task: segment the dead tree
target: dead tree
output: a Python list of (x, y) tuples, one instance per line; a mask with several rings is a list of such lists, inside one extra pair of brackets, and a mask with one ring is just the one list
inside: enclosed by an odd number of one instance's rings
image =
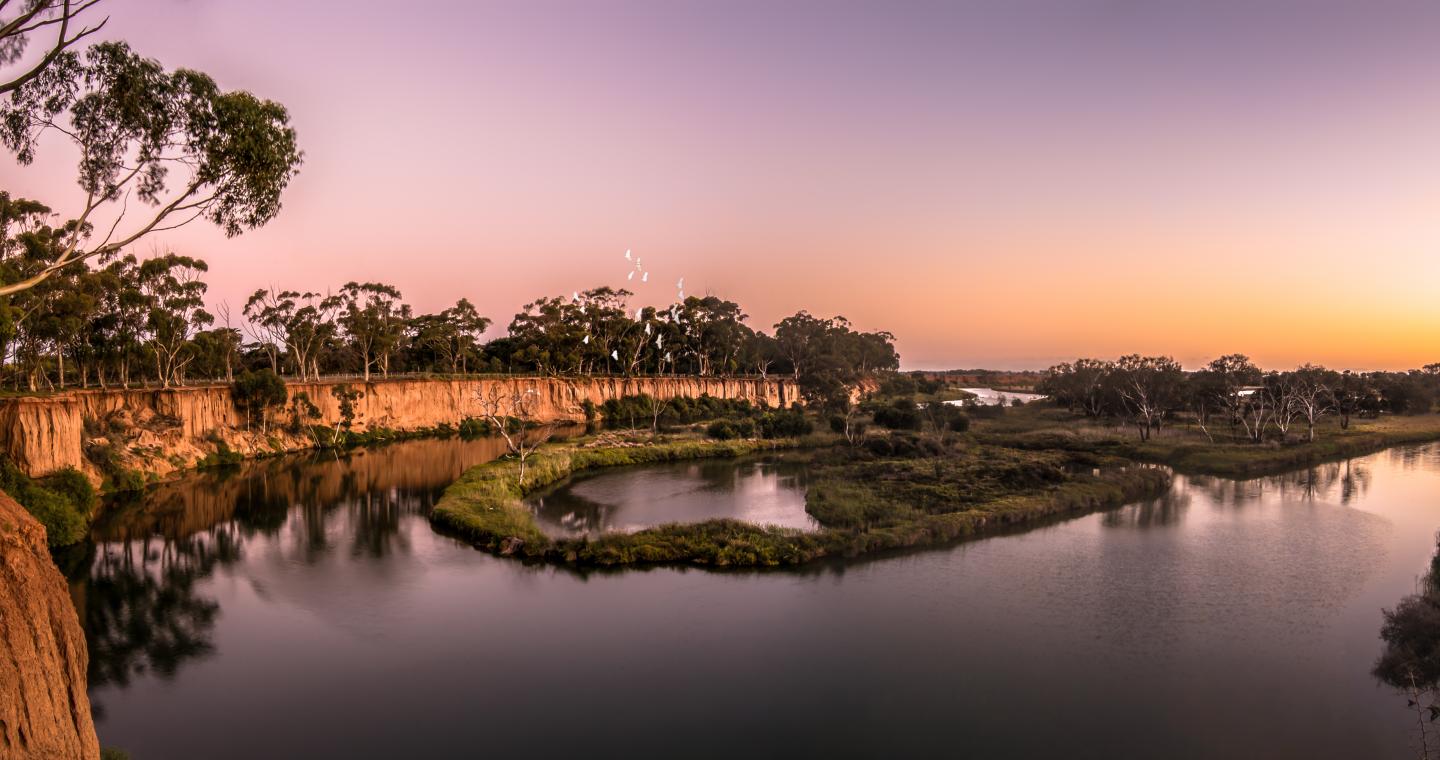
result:
[(477, 392), (476, 396), (481, 408), (482, 415), (490, 426), (496, 430), (505, 442), (509, 454), (517, 460), (519, 464), (517, 486), (523, 490), (528, 459), (553, 435), (555, 427), (554, 420), (537, 426), (534, 411), (538, 398), (537, 392), (533, 389), (522, 390), (514, 383), (493, 383), (487, 392)]

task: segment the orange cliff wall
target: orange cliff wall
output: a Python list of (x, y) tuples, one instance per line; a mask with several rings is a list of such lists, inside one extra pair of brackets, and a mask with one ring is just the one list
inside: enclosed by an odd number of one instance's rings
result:
[[(223, 440), (233, 449), (247, 455), (308, 447), (308, 439), (271, 432), (267, 437), (247, 430), (233, 404), (228, 385), (213, 385), (159, 390), (77, 390), (41, 397), (10, 399), (0, 403), (0, 449), (27, 474), (39, 476), (70, 466), (96, 474), (84, 456), (87, 419), (123, 431), (128, 452), (146, 457), (142, 469), (162, 474), (188, 466), (216, 449), (215, 440)], [(364, 394), (355, 404), (355, 430), (379, 428), (415, 430), (482, 416), (481, 400), (491, 394), (533, 393), (532, 415), (540, 421), (584, 420), (583, 401), (599, 405), (609, 399), (644, 393), (659, 398), (711, 396), (784, 407), (795, 400), (794, 388), (783, 380), (750, 378), (541, 378), (537, 377), (446, 380), (394, 379), (344, 383)], [(321, 412), (317, 424), (332, 426), (339, 422), (339, 402), (330, 394), (335, 382), (288, 383), (291, 396), (303, 391)]]

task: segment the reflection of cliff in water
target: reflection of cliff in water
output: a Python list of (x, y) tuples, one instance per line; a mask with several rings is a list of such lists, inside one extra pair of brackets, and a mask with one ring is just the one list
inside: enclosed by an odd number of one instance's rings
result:
[(335, 553), (377, 558), (410, 552), (409, 540), (400, 523), (405, 516), (426, 515), (446, 488), (468, 467), (503, 455), (504, 441), (491, 438), (464, 440), (453, 438), (417, 440), (346, 452), (286, 456), (197, 473), (185, 479), (160, 485), (133, 499), (113, 501), (92, 533), (93, 546), (88, 562), (81, 562), (70, 588), (85, 627), (90, 650), (90, 684), (125, 686), (132, 678), (149, 671), (168, 679), (185, 662), (213, 652), (211, 637), (221, 607), (202, 592), (201, 583), (218, 568), (243, 560), (248, 544), (263, 537), (267, 561), (314, 564)]

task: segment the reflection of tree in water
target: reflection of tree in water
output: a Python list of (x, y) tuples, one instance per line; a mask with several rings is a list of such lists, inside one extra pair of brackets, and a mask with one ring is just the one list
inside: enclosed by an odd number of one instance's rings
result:
[(90, 651), (90, 686), (112, 685), (127, 686), (132, 676), (153, 672), (164, 678), (172, 677), (182, 663), (214, 651), (210, 639), (219, 609), (218, 603), (197, 594), (197, 580), (210, 574), (216, 565), (238, 560), (240, 547), (232, 526), (221, 526), (206, 535), (177, 540), (134, 541), (100, 547), (85, 588), (85, 624)]
[(1346, 506), (1362, 496), (1369, 490), (1372, 476), (1369, 467), (1362, 461), (1347, 459), (1342, 461), (1320, 464), (1308, 468), (1275, 475), (1244, 480), (1204, 476), (1192, 476), (1187, 480), (1190, 486), (1207, 494), (1211, 501), (1219, 506), (1240, 508), (1276, 495), (1282, 500), (1294, 500), (1310, 502), (1336, 500)]
[(1419, 754), (1423, 758), (1440, 757), (1440, 734), (1433, 725), (1440, 717), (1440, 551), (1437, 552), (1417, 592), (1403, 598), (1393, 610), (1385, 610), (1380, 635), (1386, 646), (1372, 670), (1376, 678), (1406, 695), (1408, 707), (1415, 712)]
[(1160, 497), (1129, 505), (1119, 509), (1105, 512), (1102, 518), (1102, 526), (1115, 528), (1147, 528), (1168, 526), (1178, 524), (1191, 503), (1191, 494), (1185, 489), (1172, 488)]
[(206, 471), (146, 492), (141, 499), (112, 500), (96, 530), (93, 561), (82, 552), (71, 557), (72, 594), (82, 614), (90, 650), (91, 687), (127, 684), (146, 673), (169, 679), (186, 662), (214, 652), (213, 631), (220, 611), (218, 602), (202, 594), (202, 582), (219, 567), (244, 561), (248, 544), (258, 539), (274, 540), (285, 560), (312, 564), (335, 554), (336, 543), (348, 537), (349, 556), (382, 560), (394, 552), (409, 552), (410, 543), (401, 523), (406, 515), (426, 514), (444, 488), (468, 466), (493, 458), (499, 451), (488, 441), (413, 441), (347, 456), (295, 456)]

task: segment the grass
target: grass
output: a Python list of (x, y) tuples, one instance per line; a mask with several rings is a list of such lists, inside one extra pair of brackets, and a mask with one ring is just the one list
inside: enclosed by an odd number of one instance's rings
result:
[(536, 525), (528, 507), (522, 502), (525, 494), (563, 480), (576, 472), (607, 467), (668, 462), (711, 457), (736, 457), (765, 450), (806, 445), (802, 438), (777, 441), (707, 441), (695, 439), (678, 439), (640, 445), (591, 448), (575, 443), (549, 445), (528, 458), (523, 488), (519, 481), (519, 461), (505, 458), (472, 467), (450, 486), (431, 514), (432, 523), (444, 531), (465, 538), (480, 548), (501, 553), (535, 557), (576, 552), (577, 559), (580, 550), (546, 537)]
[(1393, 446), (1440, 440), (1440, 415), (1384, 416), (1374, 419), (1353, 419), (1348, 429), (1342, 429), (1336, 419), (1328, 418), (1316, 427), (1316, 439), (1310, 442), (1303, 424), (1292, 428), (1286, 442), (1271, 440), (1259, 445), (1234, 435), (1223, 425), (1211, 425), (1212, 442), (1194, 423), (1183, 423), (1163, 429), (1150, 440), (1141, 443), (1133, 430), (1069, 414), (1063, 410), (1043, 405), (1031, 405), (1009, 410), (1000, 417), (976, 422), (973, 431), (977, 439), (991, 445), (1033, 450), (1057, 450), (1094, 453), (1168, 465), (1179, 472), (1235, 478), (1258, 477), (1370, 453)]
[[(571, 445), (552, 447), (531, 458), (524, 489), (517, 484), (518, 464), (510, 459), (471, 467), (446, 493), (432, 513), (432, 522), (443, 531), (463, 537), (480, 548), (505, 555), (588, 566), (684, 563), (723, 567), (796, 565), (829, 556), (852, 557), (872, 552), (944, 543), (988, 533), (1018, 524), (1101, 509), (1160, 494), (1170, 483), (1166, 470), (1070, 452), (1030, 452), (964, 444), (940, 457), (878, 459), (858, 450), (833, 445), (834, 437), (784, 440), (779, 447), (806, 448), (813, 482), (807, 495), (807, 509), (822, 527), (813, 531), (754, 525), (727, 519), (663, 525), (630, 533), (607, 533), (595, 538), (551, 539), (537, 528), (523, 495), (587, 469), (711, 457), (737, 457), (770, 447), (763, 442), (678, 440), (643, 446), (592, 448)], [(1104, 465), (1098, 475), (1088, 471), (1096, 464)]]

